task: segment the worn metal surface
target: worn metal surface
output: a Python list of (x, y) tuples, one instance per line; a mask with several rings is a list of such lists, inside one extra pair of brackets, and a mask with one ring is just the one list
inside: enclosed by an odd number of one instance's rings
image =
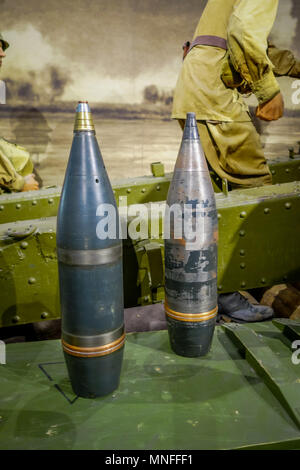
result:
[[(300, 226), (300, 181), (280, 185), (229, 192), (227, 197), (223, 193), (216, 195), (217, 208), (219, 215), (219, 252), (218, 281), (219, 292), (229, 292), (267, 286), (300, 279), (300, 246), (299, 242)], [(58, 297), (57, 264), (55, 244), (56, 217), (51, 218), (5, 224), (0, 226), (0, 288), (1, 292), (0, 317), (0, 326), (7, 326), (60, 317)], [(124, 268), (124, 298), (126, 307), (131, 307), (159, 302), (164, 299), (164, 270), (163, 261), (164, 253), (162, 236), (151, 241), (151, 223), (149, 229), (149, 239), (140, 241), (124, 240), (123, 246)], [(161, 216), (157, 215), (157, 220), (152, 220), (152, 225), (156, 222), (162, 235), (162, 223)]]
[[(92, 400), (77, 398), (72, 391), (64, 361), (60, 341), (54, 341), (7, 345), (7, 365), (0, 365), (1, 388), (0, 393), (0, 449), (7, 449), (157, 449), (300, 449), (300, 439), (299, 428), (270, 384), (275, 377), (273, 370), (267, 380), (254, 370), (248, 354), (241, 353), (221, 326), (217, 326), (211, 351), (206, 358), (183, 358), (172, 353), (166, 331), (128, 334), (119, 389), (109, 396)], [(291, 406), (300, 398), (293, 393), (294, 382), (299, 387), (299, 365), (294, 365), (291, 360), (291, 343), (271, 321), (263, 324), (247, 325), (247, 335), (256, 337), (255, 344), (246, 345), (267, 368), (265, 353), (270, 362), (279, 365), (280, 386), (285, 392)], [(260, 346), (256, 348), (257, 340)]]
[(164, 232), (165, 236), (165, 309), (167, 317), (169, 335), (172, 348), (176, 353), (184, 356), (193, 357), (205, 355), (209, 350), (214, 330), (217, 313), (217, 262), (218, 222), (215, 197), (204, 153), (200, 141), (195, 114), (188, 112), (181, 144), (167, 198), (167, 206), (168, 210), (165, 214)]

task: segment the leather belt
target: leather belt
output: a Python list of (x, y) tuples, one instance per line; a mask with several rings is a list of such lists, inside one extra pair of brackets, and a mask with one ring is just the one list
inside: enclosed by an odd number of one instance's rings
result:
[(192, 48), (198, 45), (202, 45), (211, 46), (222, 48), (222, 49), (227, 50), (227, 43), (226, 39), (217, 36), (209, 35), (200, 35), (202, 36), (197, 36), (191, 43), (187, 42), (183, 45), (183, 49), (188, 49), (186, 53), (186, 54), (190, 52)]

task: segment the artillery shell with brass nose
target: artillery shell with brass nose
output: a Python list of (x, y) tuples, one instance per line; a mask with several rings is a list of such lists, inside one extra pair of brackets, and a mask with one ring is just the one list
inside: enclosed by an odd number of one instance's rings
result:
[[(88, 103), (80, 102), (77, 106), (73, 140), (60, 201), (57, 222), (57, 251), (59, 267), (59, 278), (62, 319), (62, 344), (68, 371), (74, 392), (81, 397), (91, 398), (109, 394), (119, 386), (125, 338), (124, 327), (123, 283), (122, 264), (122, 248), (121, 241), (118, 237), (118, 212), (114, 196), (95, 135), (94, 126)], [(98, 209), (103, 204), (109, 205), (115, 214), (116, 238), (99, 238), (96, 227), (99, 222)]]

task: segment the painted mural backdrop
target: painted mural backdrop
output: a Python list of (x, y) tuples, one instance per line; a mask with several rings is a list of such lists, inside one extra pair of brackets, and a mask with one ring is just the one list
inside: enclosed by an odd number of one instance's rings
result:
[[(172, 97), (181, 63), (181, 46), (184, 41), (191, 38), (206, 0), (51, 0), (44, 1), (36, 0), (0, 0), (0, 29), (11, 45), (3, 62), (0, 77), (5, 83), (7, 91), (6, 104), (0, 106), (0, 135), (27, 148), (31, 152), (46, 186), (62, 183), (72, 137), (74, 110), (77, 100), (89, 100), (93, 113), (100, 145), (109, 173), (112, 179), (149, 173), (149, 164), (153, 161), (163, 161), (167, 171), (171, 171), (176, 157), (181, 136), (181, 132), (177, 123), (170, 120)], [(300, 105), (292, 102), (292, 79), (282, 78), (280, 82), (285, 97), (287, 116), (279, 122), (261, 126), (267, 157), (287, 153), (287, 148), (300, 140), (298, 136)], [(272, 34), (273, 42), (280, 47), (289, 48), (300, 57), (300, 3), (296, 0), (280, 1), (279, 12)], [(249, 103), (255, 106), (255, 97)]]

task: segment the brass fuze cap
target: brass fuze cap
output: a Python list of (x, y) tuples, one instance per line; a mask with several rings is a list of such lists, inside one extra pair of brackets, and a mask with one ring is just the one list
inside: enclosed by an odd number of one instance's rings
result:
[(91, 112), (87, 101), (79, 101), (76, 110), (76, 114), (74, 128), (74, 132), (83, 131), (95, 131), (94, 125)]

